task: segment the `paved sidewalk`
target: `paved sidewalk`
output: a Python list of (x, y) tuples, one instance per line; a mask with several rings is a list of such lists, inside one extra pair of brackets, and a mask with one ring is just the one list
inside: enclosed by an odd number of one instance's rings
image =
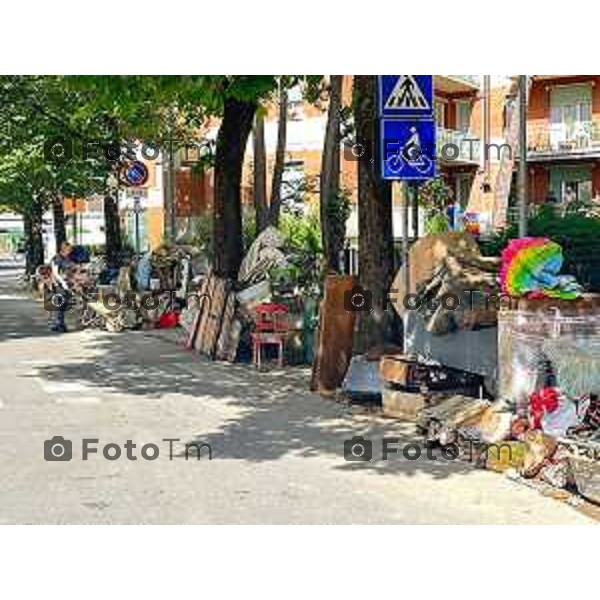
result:
[[(557, 502), (497, 475), (458, 462), (392, 459), (350, 464), (343, 459), (344, 440), (357, 433), (373, 440), (375, 449), (383, 436), (400, 436), (405, 443), (415, 439), (412, 427), (393, 420), (354, 414), (348, 408), (307, 392), (309, 371), (295, 368), (259, 373), (249, 366), (207, 363), (153, 332), (110, 333), (89, 330), (61, 335), (48, 333), (42, 305), (15, 291), (16, 270), (0, 267), (0, 523), (589, 523), (593, 522), (564, 503)], [(66, 462), (46, 462), (43, 457), (44, 440), (57, 435), (73, 440), (73, 460)], [(102, 446), (112, 442), (122, 446), (129, 439), (136, 444), (137, 461), (126, 460), (125, 449), (117, 461), (103, 459)], [(183, 444), (196, 441), (211, 444), (213, 459), (185, 460)], [(81, 461), (81, 439), (98, 438), (98, 452)], [(141, 459), (141, 445), (156, 442), (161, 454), (155, 461)], [(164, 438), (176, 438), (172, 461)]]

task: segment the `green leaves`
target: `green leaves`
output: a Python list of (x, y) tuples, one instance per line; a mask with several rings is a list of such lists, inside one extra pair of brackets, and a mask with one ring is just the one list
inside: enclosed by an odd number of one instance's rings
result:
[(159, 142), (169, 139), (177, 139), (185, 143), (197, 139), (205, 129), (210, 118), (221, 116), (226, 98), (258, 102), (269, 98), (280, 85), (291, 86), (302, 81), (307, 90), (317, 90), (322, 76), (275, 75), (109, 76), (0, 76), (0, 199), (24, 211), (34, 201), (39, 202), (54, 194), (85, 196), (102, 191), (109, 175), (119, 166), (106, 161), (103, 157), (83, 159), (80, 155), (70, 162), (50, 162), (44, 156), (44, 143), (58, 136), (83, 144), (87, 140), (115, 141), (136, 140)]

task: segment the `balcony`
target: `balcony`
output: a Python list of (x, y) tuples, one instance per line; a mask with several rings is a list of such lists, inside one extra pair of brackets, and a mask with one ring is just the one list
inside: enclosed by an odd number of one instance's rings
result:
[(555, 159), (566, 158), (600, 156), (600, 123), (589, 121), (568, 122), (536, 125), (529, 125), (527, 130), (528, 148), (528, 157), (536, 159)]
[[(437, 127), (437, 155), (440, 161), (444, 165), (476, 165), (480, 163), (481, 149), (481, 141), (473, 134), (469, 132)], [(456, 150), (453, 146), (459, 147), (459, 154), (455, 158)], [(446, 150), (442, 152), (443, 146), (447, 146)]]
[(475, 75), (434, 75), (434, 88), (436, 92), (442, 92), (446, 94), (467, 93), (471, 93), (475, 94), (479, 90), (480, 86), (479, 76)]

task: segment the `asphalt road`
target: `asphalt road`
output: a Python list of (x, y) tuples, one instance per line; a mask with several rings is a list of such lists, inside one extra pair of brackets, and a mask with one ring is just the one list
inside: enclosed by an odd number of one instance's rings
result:
[[(50, 334), (42, 305), (16, 290), (16, 267), (6, 261), (0, 265), (0, 523), (250, 523), (409, 523), (588, 523), (593, 522), (573, 508), (502, 477), (455, 461), (421, 459), (412, 461), (393, 456), (387, 461), (380, 460), (381, 437), (399, 436), (405, 444), (416, 438), (410, 425), (354, 411), (308, 392), (308, 371), (294, 368), (258, 373), (249, 366), (208, 363), (154, 332), (109, 333), (96, 331)], [(359, 434), (373, 441), (373, 462), (346, 462), (343, 457), (344, 440)], [(47, 462), (44, 458), (44, 442), (58, 435), (72, 441), (72, 460)], [(198, 461), (193, 446), (185, 458), (185, 443), (210, 444), (212, 461), (205, 446)], [(107, 444), (118, 444), (121, 458), (108, 461), (102, 454)], [(155, 460), (143, 459), (142, 446), (148, 444), (158, 445), (159, 455)], [(98, 451), (82, 461), (83, 439), (99, 440), (88, 445)], [(111, 457), (118, 451), (113, 445), (105, 450)], [(143, 452), (150, 457), (155, 449), (149, 445)], [(125, 449), (128, 439), (137, 446)]]

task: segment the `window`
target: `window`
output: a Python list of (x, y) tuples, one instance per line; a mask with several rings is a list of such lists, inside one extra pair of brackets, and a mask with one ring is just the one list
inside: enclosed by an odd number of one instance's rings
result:
[(434, 105), (435, 119), (437, 127), (445, 128), (445, 103), (440, 100), (435, 100)]
[(473, 178), (472, 174), (466, 173), (458, 173), (456, 179), (456, 199), (457, 203), (463, 210), (467, 207), (471, 190)]
[(468, 100), (455, 100), (456, 112), (456, 129), (462, 132), (468, 132), (470, 128), (470, 124), (472, 108), (471, 102)]
[(550, 137), (552, 147), (559, 149), (578, 144), (584, 145), (591, 137), (592, 89), (589, 84), (556, 87), (551, 90)]
[(550, 170), (550, 193), (558, 202), (565, 202), (570, 195), (575, 200), (585, 202), (591, 200), (592, 194), (592, 171), (590, 167), (555, 167)]
[(573, 199), (579, 202), (589, 202), (592, 198), (592, 180), (578, 180), (570, 181), (566, 180), (562, 182), (562, 190), (561, 199), (567, 199), (570, 190), (573, 195)]

